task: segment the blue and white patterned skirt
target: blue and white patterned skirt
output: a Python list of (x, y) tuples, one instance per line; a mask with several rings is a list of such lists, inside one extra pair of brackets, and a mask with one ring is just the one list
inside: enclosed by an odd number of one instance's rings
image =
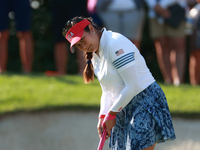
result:
[(153, 145), (154, 143), (163, 142), (168, 140), (172, 140), (176, 138), (168, 106), (165, 95), (160, 86), (155, 82), (154, 82), (144, 90), (138, 94), (130, 101), (128, 105), (119, 112), (116, 117), (116, 125), (113, 127), (112, 132), (110, 139), (109, 146), (112, 150), (138, 150), (146, 148)]

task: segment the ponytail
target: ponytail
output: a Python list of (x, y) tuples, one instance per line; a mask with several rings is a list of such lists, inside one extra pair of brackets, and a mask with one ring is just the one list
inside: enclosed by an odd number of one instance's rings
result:
[(85, 84), (91, 83), (89, 82), (94, 80), (94, 73), (93, 66), (91, 62), (91, 60), (93, 56), (92, 52), (86, 52), (85, 55), (86, 63), (87, 61), (83, 74), (83, 80)]

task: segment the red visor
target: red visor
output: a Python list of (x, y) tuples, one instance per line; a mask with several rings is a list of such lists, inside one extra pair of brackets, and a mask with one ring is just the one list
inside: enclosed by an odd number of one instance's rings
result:
[(70, 47), (70, 51), (73, 53), (75, 52), (75, 48), (72, 46), (75, 44), (82, 38), (84, 32), (84, 28), (89, 24), (92, 23), (86, 19), (83, 20), (77, 23), (68, 31), (66, 35), (66, 39), (71, 43)]

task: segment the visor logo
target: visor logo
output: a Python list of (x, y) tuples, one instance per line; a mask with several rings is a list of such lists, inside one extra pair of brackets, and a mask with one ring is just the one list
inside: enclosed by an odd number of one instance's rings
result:
[(67, 36), (68, 41), (71, 41), (71, 39), (74, 35), (71, 31)]

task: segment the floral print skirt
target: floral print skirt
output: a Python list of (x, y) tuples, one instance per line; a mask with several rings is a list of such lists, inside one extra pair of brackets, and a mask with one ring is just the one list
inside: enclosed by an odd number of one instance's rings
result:
[(112, 150), (138, 150), (146, 148), (151, 146), (155, 143), (162, 142), (175, 139), (175, 134), (168, 106), (165, 95), (160, 86), (155, 82), (154, 82), (144, 90), (135, 96), (133, 98), (116, 116), (116, 125), (113, 127), (112, 132), (110, 139), (109, 146)]

